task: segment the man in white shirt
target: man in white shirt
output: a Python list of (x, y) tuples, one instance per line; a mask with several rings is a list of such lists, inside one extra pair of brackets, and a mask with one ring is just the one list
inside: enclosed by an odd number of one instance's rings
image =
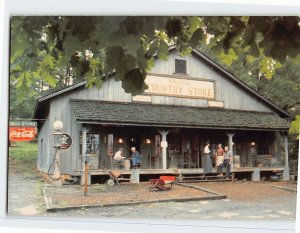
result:
[(114, 160), (120, 161), (125, 159), (126, 157), (123, 156), (123, 148), (119, 148), (119, 150), (115, 153)]
[(127, 158), (123, 156), (123, 150), (124, 152), (123, 148), (119, 148), (119, 150), (115, 153), (114, 160), (119, 163), (119, 168), (122, 168), (124, 165), (124, 159), (125, 159)]
[(218, 171), (216, 172), (221, 172), (222, 174), (223, 167), (226, 167), (226, 176), (228, 177), (230, 176), (230, 172), (232, 171), (230, 171), (232, 160), (232, 153), (233, 152), (229, 151), (229, 147), (227, 146), (225, 146), (224, 151), (224, 159), (222, 164), (218, 167)]

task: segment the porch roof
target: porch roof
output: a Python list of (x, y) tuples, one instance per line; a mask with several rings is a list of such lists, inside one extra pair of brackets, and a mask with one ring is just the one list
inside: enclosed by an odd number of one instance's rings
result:
[(232, 110), (225, 109), (207, 108), (180, 106), (137, 103), (114, 102), (93, 100), (75, 99), (70, 99), (71, 106), (75, 119), (79, 123), (113, 125), (151, 126), (162, 127), (200, 128), (211, 129), (233, 129), (256, 130), (288, 130), (289, 126), (288, 119), (284, 119), (273, 113), (248, 111)]

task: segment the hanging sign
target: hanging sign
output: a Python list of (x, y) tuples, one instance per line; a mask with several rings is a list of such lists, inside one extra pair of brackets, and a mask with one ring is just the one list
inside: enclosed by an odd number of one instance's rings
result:
[(37, 132), (36, 127), (36, 122), (17, 121), (11, 121), (9, 125), (10, 125), (9, 130), (9, 140), (14, 141), (29, 141), (34, 140)]
[(70, 135), (66, 133), (63, 133), (62, 136), (61, 140), (61, 144), (60, 148), (61, 150), (65, 150), (69, 149), (70, 146), (71, 148), (72, 143), (72, 139)]

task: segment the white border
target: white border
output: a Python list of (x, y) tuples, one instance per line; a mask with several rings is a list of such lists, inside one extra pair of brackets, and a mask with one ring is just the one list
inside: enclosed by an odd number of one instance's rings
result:
[[(300, 15), (300, 0), (254, 0), (250, 1), (234, 0), (214, 0), (210, 1), (196, 0), (99, 0), (9, 0), (0, 0), (0, 42), (1, 40), (0, 49), (1, 54), (0, 59), (0, 110), (1, 114), (0, 123), (0, 133), (1, 131), (0, 144), (1, 151), (0, 172), (0, 228), (1, 232), (17, 232), (22, 230), (16, 227), (23, 227), (22, 232), (51, 232), (68, 232), (87, 232), (96, 230), (99, 232), (170, 232), (174, 233), (179, 232), (220, 232), (224, 233), (228, 232), (232, 233), (239, 232), (272, 232), (272, 228), (276, 233), (287, 232), (293, 232), (294, 226), (294, 221), (218, 221), (218, 223), (211, 221), (180, 221), (134, 220), (98, 219), (80, 219), (74, 218), (70, 219), (60, 218), (56, 219), (46, 218), (6, 218), (6, 186), (7, 164), (7, 125), (8, 100), (9, 32), (9, 20), (11, 16), (18, 15)], [(299, 210), (299, 200), (297, 206)], [(299, 211), (296, 212), (298, 218)]]

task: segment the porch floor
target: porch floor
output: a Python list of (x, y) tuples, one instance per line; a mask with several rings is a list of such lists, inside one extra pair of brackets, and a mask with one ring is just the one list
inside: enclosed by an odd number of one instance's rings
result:
[[(203, 168), (190, 168), (178, 169), (174, 168), (166, 169), (146, 169), (140, 168), (142, 169), (137, 169), (140, 175), (151, 175), (168, 174), (177, 175), (200, 174), (198, 175), (204, 174), (204, 172)], [(282, 172), (284, 169), (284, 167), (243, 167), (241, 168), (233, 168), (232, 173), (237, 174), (235, 173), (254, 172), (258, 168), (260, 172)], [(107, 170), (99, 169), (93, 169), (89, 170), (90, 175), (107, 175)], [(121, 171), (123, 175), (131, 175), (131, 171), (134, 170), (126, 170), (122, 169), (119, 171)], [(212, 174), (213, 173), (217, 173), (216, 168), (213, 168)], [(118, 170), (116, 169), (107, 169), (110, 170)]]

